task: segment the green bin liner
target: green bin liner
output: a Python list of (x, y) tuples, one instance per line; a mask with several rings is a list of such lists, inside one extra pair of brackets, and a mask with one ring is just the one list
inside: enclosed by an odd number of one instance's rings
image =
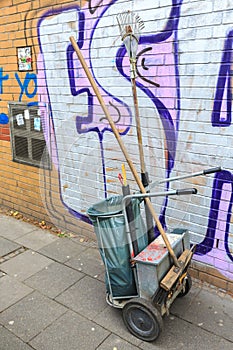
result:
[[(95, 204), (86, 211), (93, 224), (101, 257), (109, 274), (109, 281), (106, 274), (105, 280), (107, 292), (110, 293), (109, 283), (111, 284), (112, 296), (117, 297), (132, 296), (137, 295), (137, 292), (134, 275), (130, 262), (130, 251), (126, 232), (124, 215), (118, 215), (122, 213), (122, 201), (123, 197), (119, 195), (120, 196), (113, 196)], [(140, 213), (140, 201), (134, 197), (131, 201), (133, 210), (136, 230), (136, 235), (138, 244), (139, 252), (143, 250), (148, 244), (147, 232), (146, 227)], [(109, 216), (106, 218), (103, 216)]]

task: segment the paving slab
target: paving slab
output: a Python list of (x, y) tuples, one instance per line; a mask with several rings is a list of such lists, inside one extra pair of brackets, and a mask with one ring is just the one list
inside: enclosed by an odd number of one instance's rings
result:
[(95, 350), (108, 336), (110, 333), (98, 325), (71, 311), (69, 311), (61, 317), (40, 334), (31, 341), (30, 345), (37, 350), (63, 350), (67, 349), (72, 350)]
[(37, 292), (34, 292), (28, 296), (27, 296), (6, 310), (1, 313), (0, 318), (0, 323), (17, 336), (24, 341), (27, 342), (31, 339), (37, 335), (47, 327), (54, 321), (67, 311), (65, 307), (61, 305), (41, 294)]
[(150, 343), (146, 342), (142, 342), (139, 346), (140, 349), (147, 350), (178, 350), (182, 349), (195, 350), (207, 350), (205, 349), (217, 350), (221, 349), (226, 350), (232, 350), (232, 343), (225, 340), (211, 332), (206, 331), (200, 327), (194, 325), (181, 319), (174, 316), (165, 317), (164, 322), (164, 327), (163, 331), (160, 335), (155, 342)]
[(27, 295), (33, 292), (33, 289), (16, 280), (16, 279), (6, 275), (0, 278), (0, 312), (1, 312), (9, 307)]
[(170, 311), (177, 316), (182, 318), (194, 324), (202, 327), (202, 328), (233, 342), (233, 300), (229, 297), (222, 298), (215, 293), (200, 289), (198, 293), (194, 297), (192, 293), (187, 295), (183, 298), (177, 298)]
[(119, 337), (115, 335), (111, 334), (96, 350), (136, 350), (140, 349), (138, 347), (133, 345)]
[(1, 326), (0, 327), (0, 350), (32, 350), (32, 347), (26, 344), (13, 334), (5, 328)]
[(24, 281), (25, 284), (39, 291), (43, 294), (51, 298), (54, 298), (70, 287), (84, 276), (82, 273), (56, 262), (54, 262), (45, 268)]
[(100, 256), (98, 249), (94, 248), (89, 248), (85, 250), (85, 251), (70, 259), (66, 262), (66, 265), (78, 270), (79, 271), (81, 271), (86, 274), (96, 278), (103, 274), (104, 270), (104, 265)]
[(42, 229), (37, 229), (35, 230), (15, 239), (15, 242), (19, 243), (21, 245), (36, 251), (49, 244), (59, 239), (58, 237), (54, 235), (49, 232)]
[(99, 314), (92, 320), (114, 334), (127, 341), (133, 345), (138, 346), (141, 342), (141, 341), (130, 333), (128, 331), (124, 324), (122, 316), (122, 310), (111, 307), (108, 304), (107, 307)]
[(1, 270), (10, 275), (18, 280), (23, 281), (44, 268), (50, 264), (53, 263), (53, 260), (47, 258), (33, 251), (29, 250), (25, 252), (16, 256), (9, 260), (1, 264)]
[(105, 288), (104, 284), (96, 279), (92, 278), (86, 275), (85, 277), (72, 286), (59, 296), (55, 299), (69, 308), (88, 318), (88, 319), (92, 319), (107, 307), (104, 298), (105, 292)]
[(2, 257), (20, 248), (20, 245), (9, 240), (5, 238), (0, 236), (0, 257)]
[(60, 239), (38, 250), (38, 252), (46, 256), (59, 262), (63, 263), (67, 261), (71, 258), (77, 255), (87, 249), (87, 247), (83, 246), (80, 244), (76, 243), (71, 240), (67, 238), (60, 238)]
[(37, 229), (36, 228), (36, 227), (32, 224), (21, 221), (14, 218), (13, 217), (3, 216), (4, 217), (0, 217), (0, 225), (1, 229), (0, 236), (4, 237), (10, 240), (13, 240)]

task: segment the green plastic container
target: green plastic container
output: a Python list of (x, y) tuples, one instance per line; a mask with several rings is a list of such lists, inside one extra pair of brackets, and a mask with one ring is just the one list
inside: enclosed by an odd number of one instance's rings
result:
[[(95, 204), (88, 209), (87, 213), (92, 221), (97, 238), (100, 254), (105, 265), (106, 273), (106, 287), (107, 291), (112, 293), (112, 297), (120, 297), (137, 295), (137, 291), (133, 271), (130, 262), (130, 253), (125, 226), (125, 219), (122, 210), (122, 196), (112, 196), (107, 199)], [(148, 244), (147, 232), (146, 227), (140, 213), (140, 201), (137, 199), (132, 199), (132, 205), (136, 230), (136, 235), (138, 244), (139, 252), (143, 250)]]

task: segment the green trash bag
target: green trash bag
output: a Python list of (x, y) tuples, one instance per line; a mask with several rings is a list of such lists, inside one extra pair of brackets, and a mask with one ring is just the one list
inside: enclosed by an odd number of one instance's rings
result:
[[(137, 295), (135, 280), (133, 271), (130, 262), (130, 254), (125, 225), (125, 219), (122, 213), (122, 196), (114, 196), (95, 204), (88, 209), (87, 213), (93, 223), (95, 233), (97, 238), (100, 254), (105, 265), (106, 273), (105, 284), (108, 293), (112, 292), (112, 297), (120, 297)], [(140, 201), (135, 198), (131, 199), (134, 219), (139, 252), (143, 250), (148, 244), (147, 232), (146, 227), (140, 213)], [(106, 218), (103, 216), (109, 216)], [(109, 285), (111, 285), (111, 291)]]

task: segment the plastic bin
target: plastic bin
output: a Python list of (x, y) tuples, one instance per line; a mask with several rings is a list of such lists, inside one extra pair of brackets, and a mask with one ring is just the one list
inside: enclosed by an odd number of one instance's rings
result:
[[(107, 292), (111, 294), (113, 298), (116, 297), (132, 296), (137, 295), (136, 285), (133, 272), (131, 267), (130, 258), (129, 242), (127, 240), (125, 225), (125, 218), (122, 211), (122, 196), (112, 196), (112, 197), (97, 203), (88, 209), (87, 213), (92, 221), (97, 238), (100, 254), (105, 265), (106, 272), (106, 276), (105, 280)], [(140, 213), (140, 201), (137, 199), (132, 199), (132, 207), (134, 215), (136, 234), (139, 250), (141, 251), (148, 245), (147, 232), (146, 228)]]

